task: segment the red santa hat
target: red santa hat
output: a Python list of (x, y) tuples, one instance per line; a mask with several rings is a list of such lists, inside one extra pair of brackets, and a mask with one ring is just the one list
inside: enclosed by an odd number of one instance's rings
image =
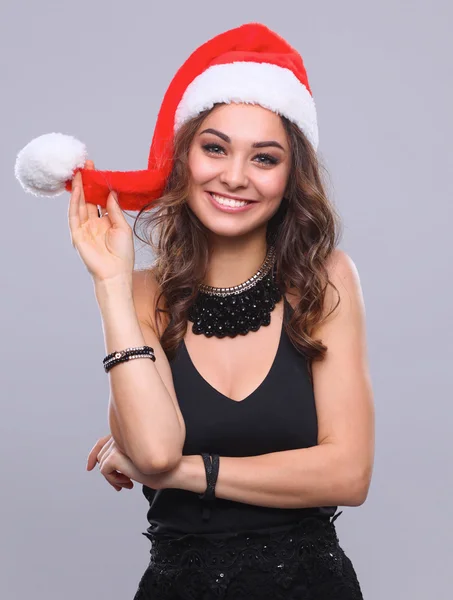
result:
[(161, 196), (172, 168), (174, 135), (185, 122), (217, 103), (248, 103), (260, 105), (286, 117), (298, 125), (316, 151), (318, 143), (318, 132), (316, 110), (302, 57), (287, 41), (261, 23), (248, 23), (222, 33), (205, 42), (193, 52), (175, 74), (164, 96), (158, 115), (149, 154), (147, 169), (129, 172), (117, 172), (83, 169), (88, 155), (83, 143), (70, 136), (59, 133), (46, 134), (33, 140), (18, 153), (14, 173), (24, 189), (37, 196), (53, 196), (72, 189), (71, 181), (77, 171), (81, 171), (86, 201), (104, 207), (110, 190), (116, 190), (119, 204), (123, 210), (139, 210)]

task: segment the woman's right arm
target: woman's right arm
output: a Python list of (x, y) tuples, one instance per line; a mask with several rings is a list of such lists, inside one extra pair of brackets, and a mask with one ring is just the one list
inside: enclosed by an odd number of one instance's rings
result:
[(119, 447), (143, 474), (152, 474), (173, 469), (180, 461), (185, 438), (185, 425), (176, 396), (170, 365), (159, 341), (151, 314), (157, 285), (151, 271), (133, 271), (131, 286), (129, 281), (95, 282), (95, 292), (102, 314), (106, 353), (135, 346), (148, 345), (154, 349), (156, 360), (138, 359), (118, 364), (109, 371), (110, 385), (109, 420), (112, 437)]

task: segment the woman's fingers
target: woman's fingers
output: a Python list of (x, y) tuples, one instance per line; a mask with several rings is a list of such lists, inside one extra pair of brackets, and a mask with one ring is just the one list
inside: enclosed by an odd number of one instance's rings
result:
[[(93, 469), (98, 461), (101, 462), (102, 457), (111, 445), (113, 439), (111, 433), (99, 439), (93, 447), (89, 454), (86, 469), (89, 471)], [(116, 491), (121, 491), (122, 488), (131, 489), (134, 487), (133, 481), (125, 475), (116, 470), (112, 472), (104, 475), (104, 476), (107, 481)]]
[(78, 184), (80, 187), (79, 210), (79, 215), (80, 225), (82, 225), (87, 221), (89, 217), (87, 203), (86, 205), (85, 199), (84, 192), (82, 175), (80, 171), (78, 171), (74, 179), (78, 178), (77, 179)]
[[(89, 203), (85, 203), (85, 204), (87, 211), (87, 218), (98, 219), (99, 217), (97, 205)], [(94, 170), (94, 162), (88, 159), (85, 163), (84, 168), (87, 170)]]
[[(109, 440), (106, 445), (102, 448), (99, 459), (100, 465), (100, 472), (110, 484), (118, 491), (124, 487), (129, 488), (134, 487), (131, 479), (120, 471), (107, 466), (104, 462), (108, 461), (111, 454), (111, 447), (113, 443), (113, 440)], [(104, 450), (109, 446), (108, 450)]]
[[(90, 214), (93, 214), (93, 210), (97, 217), (97, 208), (93, 205), (87, 205), (91, 208), (88, 208), (85, 201), (82, 176), (79, 170), (75, 175), (72, 181), (72, 187), (69, 205), (68, 214), (69, 227), (71, 232), (72, 239), (74, 239), (74, 234), (88, 218), (88, 212), (90, 209)], [(94, 169), (94, 165), (93, 161), (86, 161), (85, 168)]]
[(118, 491), (121, 491), (122, 488), (133, 489), (133, 484), (132, 480), (123, 474), (117, 471), (112, 472), (107, 474), (103, 474), (108, 483)]
[(80, 178), (80, 173), (78, 172), (75, 176), (72, 181), (72, 189), (69, 203), (68, 214), (68, 220), (71, 236), (73, 248), (76, 246), (74, 241), (76, 232), (80, 227), (80, 221), (79, 208), (81, 191)]
[(116, 471), (107, 476), (105, 476), (108, 482), (118, 491), (124, 488), (128, 489), (132, 489), (134, 486), (132, 480), (123, 474)]
[(111, 436), (111, 438), (107, 440), (100, 450), (97, 456), (97, 460), (99, 463), (101, 469), (105, 458), (106, 460), (111, 453), (114, 442), (113, 438)]
[(89, 471), (93, 469), (97, 462), (97, 457), (100, 451), (105, 445), (112, 436), (110, 434), (103, 437), (98, 440), (90, 452), (88, 457), (86, 469)]
[[(100, 218), (107, 214), (107, 209), (97, 205), (93, 205), (89, 203), (87, 203), (88, 210), (88, 214), (90, 218)], [(94, 162), (91, 160), (87, 160), (85, 163), (84, 168), (88, 170), (94, 170), (95, 168)]]

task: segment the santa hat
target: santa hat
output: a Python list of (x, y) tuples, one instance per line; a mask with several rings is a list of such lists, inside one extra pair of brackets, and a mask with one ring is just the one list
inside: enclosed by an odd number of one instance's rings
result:
[(83, 143), (70, 136), (57, 133), (46, 134), (33, 140), (18, 153), (15, 168), (15, 175), (25, 190), (37, 196), (53, 196), (72, 189), (71, 181), (77, 171), (81, 171), (86, 201), (104, 207), (110, 190), (116, 190), (119, 204), (124, 210), (139, 210), (161, 196), (173, 164), (173, 136), (185, 122), (217, 103), (248, 103), (260, 105), (286, 117), (298, 125), (316, 151), (318, 143), (318, 134), (316, 110), (303, 61), (299, 53), (281, 37), (261, 23), (248, 23), (222, 33), (207, 41), (194, 51), (175, 74), (165, 94), (158, 115), (149, 154), (147, 169), (133, 172), (118, 172), (83, 169), (88, 154)]

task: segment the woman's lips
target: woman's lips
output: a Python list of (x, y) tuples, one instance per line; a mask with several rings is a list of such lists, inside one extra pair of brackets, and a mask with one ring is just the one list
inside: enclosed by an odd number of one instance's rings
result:
[(243, 206), (236, 207), (224, 205), (216, 201), (210, 192), (206, 192), (209, 199), (214, 207), (224, 212), (231, 213), (243, 212), (250, 209), (256, 202), (250, 202)]

